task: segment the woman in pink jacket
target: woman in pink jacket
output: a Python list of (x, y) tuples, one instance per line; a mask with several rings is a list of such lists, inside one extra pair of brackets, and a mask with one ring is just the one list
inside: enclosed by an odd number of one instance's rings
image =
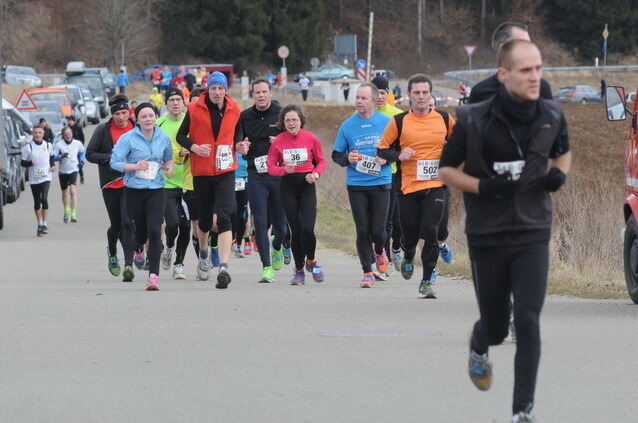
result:
[(275, 176), (281, 176), (281, 193), (284, 210), (291, 229), (292, 237), (292, 250), (295, 262), (295, 274), (290, 284), (295, 285), (303, 284), (305, 280), (304, 265), (307, 271), (311, 273), (315, 282), (323, 282), (324, 274), (315, 259), (316, 241), (314, 230), (316, 220), (317, 204), (315, 183), (323, 172), (326, 166), (326, 160), (322, 151), (321, 145), (316, 135), (303, 129), (306, 120), (300, 108), (295, 105), (287, 105), (280, 112), (278, 126), (285, 131), (274, 138), (268, 153), (267, 163), (268, 173)]

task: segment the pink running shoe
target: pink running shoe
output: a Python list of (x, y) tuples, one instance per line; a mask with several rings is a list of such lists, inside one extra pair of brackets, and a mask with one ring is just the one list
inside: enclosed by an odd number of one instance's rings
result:
[(158, 291), (159, 289), (159, 278), (157, 274), (151, 273), (147, 281), (147, 285), (146, 290), (149, 291)]
[(139, 270), (143, 269), (145, 262), (145, 258), (143, 250), (142, 252), (136, 252), (135, 251), (133, 260), (135, 265)]

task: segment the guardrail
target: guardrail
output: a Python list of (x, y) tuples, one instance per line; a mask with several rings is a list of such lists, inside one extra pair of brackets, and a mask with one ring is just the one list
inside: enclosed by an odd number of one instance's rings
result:
[[(613, 66), (579, 66), (557, 67), (543, 67), (543, 72), (625, 72), (638, 71), (638, 65), (626, 65), (622, 66), (617, 65)], [(476, 84), (479, 81), (472, 78), (488, 74), (489, 75), (496, 73), (497, 68), (490, 68), (488, 69), (465, 70), (449, 71), (444, 74), (445, 78), (450, 80), (462, 82), (472, 85)]]

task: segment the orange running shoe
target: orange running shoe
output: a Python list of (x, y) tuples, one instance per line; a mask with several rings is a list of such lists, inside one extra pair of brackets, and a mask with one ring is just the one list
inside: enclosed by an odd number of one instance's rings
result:
[(384, 253), (380, 254), (375, 254), (375, 262), (377, 269), (380, 273), (385, 274), (387, 271), (388, 264), (388, 260), (386, 256), (384, 251)]
[(363, 288), (370, 288), (374, 286), (375, 280), (374, 274), (371, 272), (367, 273), (364, 273), (364, 277), (360, 283), (360, 287)]

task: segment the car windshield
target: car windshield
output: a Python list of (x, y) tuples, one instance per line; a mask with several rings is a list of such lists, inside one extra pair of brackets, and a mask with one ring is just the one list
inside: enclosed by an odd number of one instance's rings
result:
[(103, 96), (103, 89), (100, 77), (96, 74), (83, 74), (81, 75), (73, 75), (67, 76), (65, 82), (70, 83), (79, 82), (83, 82), (89, 85), (91, 93), (94, 97), (99, 97)]
[(82, 90), (82, 94), (85, 101), (93, 101), (90, 90), (87, 88), (83, 88)]
[(42, 101), (35, 104), (37, 105), (39, 110), (41, 111), (52, 112), (60, 112), (60, 106), (57, 102), (51, 101)]
[(557, 92), (558, 95), (563, 94), (572, 93), (576, 91), (575, 87), (562, 87), (564, 88), (560, 88)]
[(33, 123), (38, 122), (40, 118), (43, 118), (53, 125), (64, 125), (63, 119), (61, 113), (57, 112), (50, 112), (42, 111), (36, 110), (38, 111), (28, 111), (24, 112), (27, 116)]
[(59, 92), (46, 92), (42, 93), (31, 93), (30, 95), (36, 103), (36, 104), (40, 101), (45, 101), (50, 100), (55, 101), (61, 106), (68, 105), (67, 98), (66, 94)]
[(23, 70), (23, 74), (35, 76), (37, 75), (34, 69), (32, 68), (26, 67), (21, 70)]

